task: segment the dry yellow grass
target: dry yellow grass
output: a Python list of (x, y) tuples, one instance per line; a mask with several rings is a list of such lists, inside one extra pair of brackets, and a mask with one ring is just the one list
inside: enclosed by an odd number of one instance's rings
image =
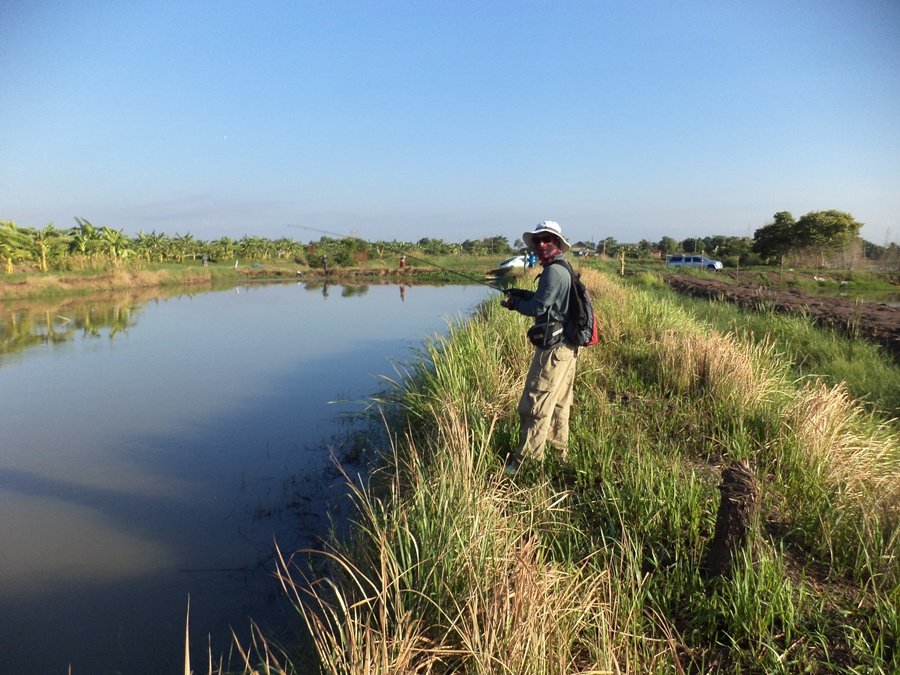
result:
[(900, 441), (888, 423), (878, 422), (852, 399), (844, 386), (829, 387), (816, 382), (799, 390), (785, 412), (786, 426), (798, 441), (808, 460), (821, 470), (826, 480), (839, 487), (843, 496), (855, 501), (864, 500), (872, 502), (894, 517), (900, 516)]
[(714, 332), (704, 335), (674, 331), (665, 331), (653, 344), (659, 366), (660, 380), (670, 391), (698, 397), (707, 396), (718, 405), (749, 408), (772, 400), (776, 393), (784, 389), (781, 380), (762, 369), (760, 365), (770, 361), (771, 347), (766, 345), (756, 345), (751, 347), (738, 343), (732, 335)]

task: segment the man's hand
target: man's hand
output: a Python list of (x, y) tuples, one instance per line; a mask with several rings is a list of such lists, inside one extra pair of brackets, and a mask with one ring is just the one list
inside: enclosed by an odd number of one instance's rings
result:
[(534, 295), (534, 291), (524, 289), (514, 288), (510, 288), (503, 291), (510, 298), (519, 298), (527, 300), (531, 299)]

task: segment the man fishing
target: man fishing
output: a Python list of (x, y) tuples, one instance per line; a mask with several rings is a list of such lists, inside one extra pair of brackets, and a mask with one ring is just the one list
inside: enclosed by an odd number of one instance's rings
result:
[(536, 349), (518, 406), (521, 423), (521, 442), (506, 464), (505, 471), (514, 476), (525, 462), (541, 463), (543, 459), (545, 443), (549, 443), (558, 453), (561, 459), (566, 459), (569, 431), (569, 413), (573, 397), (573, 389), (578, 348), (566, 340), (564, 326), (569, 313), (569, 304), (572, 276), (565, 265), (551, 263), (562, 258), (570, 246), (562, 234), (560, 225), (553, 221), (542, 221), (532, 231), (523, 233), (523, 241), (537, 256), (543, 268), (536, 292), (510, 288), (507, 299), (500, 303), (507, 308), (535, 318), (535, 325), (527, 332)]

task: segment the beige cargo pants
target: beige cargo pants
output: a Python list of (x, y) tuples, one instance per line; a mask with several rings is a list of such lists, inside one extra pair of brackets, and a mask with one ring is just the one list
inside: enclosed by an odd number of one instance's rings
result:
[(577, 358), (577, 349), (562, 342), (547, 349), (536, 349), (518, 406), (521, 423), (521, 442), (516, 454), (518, 460), (528, 459), (543, 461), (544, 447), (547, 442), (558, 451), (561, 459), (566, 459), (569, 431), (569, 413), (572, 401)]

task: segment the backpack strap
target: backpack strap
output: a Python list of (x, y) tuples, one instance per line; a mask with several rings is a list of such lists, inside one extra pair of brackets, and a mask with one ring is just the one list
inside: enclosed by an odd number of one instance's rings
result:
[(570, 289), (569, 288), (570, 300), (567, 321), (571, 319), (572, 309), (572, 302), (573, 300), (580, 305), (580, 299), (576, 285), (576, 283), (580, 283), (580, 275), (573, 269), (568, 261), (564, 259), (557, 259), (549, 264), (558, 264), (565, 268), (569, 273), (571, 278)]
[(553, 261), (549, 264), (559, 264), (569, 272), (570, 276), (569, 302), (567, 314), (563, 322), (566, 338), (570, 345), (578, 349), (579, 345), (577, 341), (573, 336), (571, 326), (574, 322), (577, 332), (577, 326), (578, 318), (583, 312), (583, 307), (577, 285), (580, 283), (580, 276), (571, 266), (567, 260), (561, 258)]

